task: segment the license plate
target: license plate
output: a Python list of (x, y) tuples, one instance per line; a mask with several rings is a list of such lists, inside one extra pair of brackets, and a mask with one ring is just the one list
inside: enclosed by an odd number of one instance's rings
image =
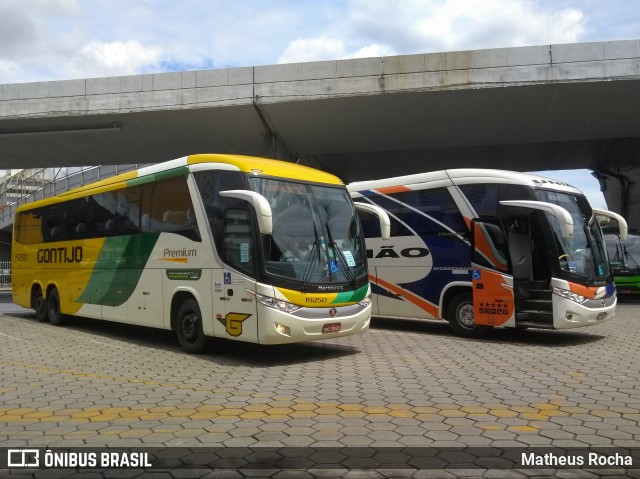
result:
[(341, 323), (328, 323), (323, 325), (323, 333), (330, 333), (339, 332), (341, 329)]

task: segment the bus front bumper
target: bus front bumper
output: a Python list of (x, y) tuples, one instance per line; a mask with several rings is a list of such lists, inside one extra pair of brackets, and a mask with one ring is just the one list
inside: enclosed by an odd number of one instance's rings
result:
[(366, 332), (369, 327), (371, 315), (371, 305), (364, 306), (357, 304), (332, 308), (302, 308), (293, 313), (288, 313), (271, 308), (258, 303), (258, 314), (259, 320), (258, 331), (259, 343), (268, 345), (283, 344), (337, 338)]
[(588, 300), (582, 304), (580, 304), (565, 298), (553, 294), (553, 311), (558, 313), (554, 315), (554, 329), (568, 329), (595, 325), (610, 321), (614, 317), (617, 303), (615, 295), (603, 300)]

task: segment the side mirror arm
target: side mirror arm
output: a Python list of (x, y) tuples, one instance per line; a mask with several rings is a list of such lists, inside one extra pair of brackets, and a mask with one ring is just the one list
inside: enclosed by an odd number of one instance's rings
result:
[(272, 234), (273, 230), (272, 211), (268, 200), (263, 196), (256, 192), (245, 190), (227, 190), (220, 192), (220, 195), (224, 197), (231, 197), (243, 200), (249, 202), (253, 207), (257, 215), (259, 230), (261, 234)]
[(594, 217), (605, 217), (610, 218), (614, 220), (618, 223), (619, 229), (619, 236), (622, 241), (626, 240), (628, 232), (628, 225), (625, 219), (620, 215), (611, 211), (597, 208), (592, 208), (593, 213)]
[(564, 208), (558, 205), (552, 203), (529, 200), (508, 200), (498, 202), (504, 206), (517, 207), (538, 210), (547, 212), (553, 215), (559, 222), (561, 233), (564, 238), (573, 238), (573, 220), (570, 213)]
[(354, 202), (356, 210), (358, 210), (374, 214), (378, 217), (380, 223), (381, 235), (382, 240), (388, 240), (390, 237), (390, 230), (391, 226), (390, 219), (386, 211), (382, 208), (378, 206), (367, 203), (358, 202)]

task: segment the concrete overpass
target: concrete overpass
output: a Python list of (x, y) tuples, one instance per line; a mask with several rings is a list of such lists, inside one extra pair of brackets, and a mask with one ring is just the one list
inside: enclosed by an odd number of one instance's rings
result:
[(634, 227), (640, 227), (640, 197), (638, 165), (640, 153), (640, 40), (537, 46), (239, 68), (49, 82), (0, 85), (0, 168), (143, 163), (158, 162), (197, 152), (233, 152), (282, 158), (330, 170), (348, 181), (454, 167), (491, 167), (524, 170), (591, 168), (600, 175), (609, 207), (627, 216)]

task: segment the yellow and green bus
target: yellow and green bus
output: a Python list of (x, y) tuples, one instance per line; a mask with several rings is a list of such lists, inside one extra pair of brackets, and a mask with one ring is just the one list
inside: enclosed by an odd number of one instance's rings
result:
[[(173, 330), (182, 348), (189, 353), (202, 353), (208, 336), (265, 344), (279, 344), (340, 337), (367, 331), (370, 319), (371, 305), (364, 239), (354, 205), (343, 183), (331, 174), (289, 162), (236, 155), (201, 154), (188, 156), (123, 174), (49, 198), (21, 206), (16, 213), (12, 248), (13, 268), (13, 302), (34, 309), (38, 320), (60, 325), (72, 315)], [(389, 223), (387, 214), (376, 209), (385, 232)]]

